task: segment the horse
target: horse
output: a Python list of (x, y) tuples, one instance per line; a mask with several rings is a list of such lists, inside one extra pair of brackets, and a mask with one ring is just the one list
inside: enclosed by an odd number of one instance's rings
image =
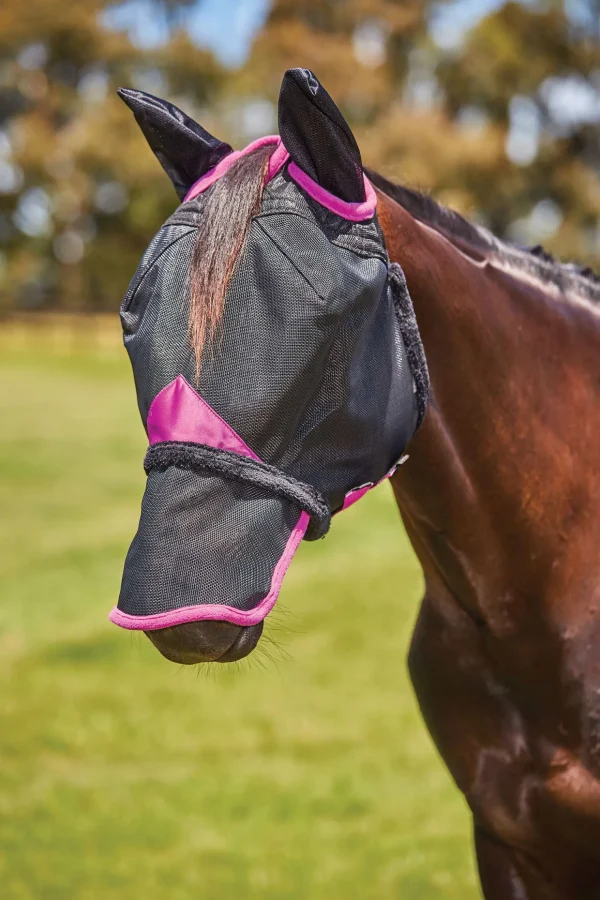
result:
[[(377, 218), (389, 257), (403, 271), (428, 364), (430, 401), (423, 423), (409, 442), (409, 460), (389, 475), (403, 522), (424, 574), (425, 590), (408, 656), (409, 673), (428, 731), (472, 813), (474, 845), (485, 900), (590, 900), (600, 897), (600, 620), (597, 536), (600, 525), (600, 480), (595, 439), (600, 432), (600, 286), (591, 273), (558, 263), (540, 251), (516, 248), (424, 196), (366, 170), (377, 196)], [(203, 619), (145, 631), (162, 654), (177, 662), (226, 661), (249, 654), (259, 639), (263, 622), (250, 624)], [(227, 173), (216, 216), (228, 217), (227, 239), (219, 238), (220, 293), (235, 264), (265, 183), (265, 147), (240, 159)], [(223, 312), (206, 312), (195, 332), (200, 343)], [(313, 74), (300, 69), (311, 93), (321, 89)], [(160, 151), (172, 160), (175, 154), (163, 138)], [(197, 172), (188, 171), (183, 180), (186, 193)], [(345, 169), (342, 153), (327, 163)], [(203, 266), (200, 250), (191, 277)], [(205, 228), (202, 247), (211, 242)]]

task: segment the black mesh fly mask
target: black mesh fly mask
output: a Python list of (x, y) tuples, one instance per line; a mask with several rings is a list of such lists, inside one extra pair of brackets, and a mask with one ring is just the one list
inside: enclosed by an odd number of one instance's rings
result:
[[(389, 261), (377, 216), (375, 191), (363, 174), (360, 153), (349, 127), (325, 90), (309, 70), (295, 69), (285, 74), (279, 102), (280, 137), (263, 138), (236, 154), (173, 106), (139, 91), (120, 91), (183, 201), (151, 241), (120, 308), (125, 342), (132, 362), (140, 412), (150, 441), (145, 460), (147, 479), (139, 527), (127, 556), (120, 596), (110, 619), (125, 628), (151, 630), (198, 620), (225, 620), (242, 626), (260, 623), (275, 603), (288, 566), (302, 538), (312, 540), (326, 535), (332, 515), (350, 506), (370, 488), (393, 473), (425, 413), (428, 396), (427, 368), (402, 269)], [(228, 284), (218, 338), (203, 350), (198, 379), (188, 323), (190, 276), (198, 229), (214, 186), (245, 155), (273, 146), (259, 212), (254, 215)]]

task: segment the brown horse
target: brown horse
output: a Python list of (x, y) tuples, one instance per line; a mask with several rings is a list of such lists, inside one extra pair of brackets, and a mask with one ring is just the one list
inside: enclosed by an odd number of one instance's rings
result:
[(410, 538), (424, 571), (426, 590), (410, 650), (409, 669), (423, 714), (437, 747), (473, 812), (477, 858), (487, 900), (555, 900), (600, 898), (600, 618), (598, 580), (598, 531), (600, 527), (600, 482), (596, 441), (600, 428), (600, 290), (590, 276), (506, 246), (430, 202), (373, 177), (384, 190), (378, 211), (391, 257), (401, 263), (409, 286), (431, 370), (432, 400), (425, 424), (411, 446), (411, 463), (394, 477), (395, 494)]
[[(400, 264), (406, 277), (429, 364), (432, 392), (426, 420), (410, 447), (410, 461), (394, 476), (393, 485), (406, 528), (424, 571), (426, 589), (409, 656), (410, 673), (425, 720), (441, 755), (472, 810), (479, 870), (486, 900), (593, 900), (600, 897), (600, 613), (597, 580), (597, 539), (600, 526), (600, 485), (595, 438), (600, 432), (600, 287), (590, 274), (556, 264), (542, 253), (516, 250), (424, 197), (370, 175), (379, 190), (378, 213), (390, 258)], [(194, 621), (146, 632), (165, 657), (182, 662), (235, 659), (250, 652), (260, 637), (262, 624), (245, 627), (225, 621)], [(231, 168), (214, 205), (215, 218), (228, 216), (229, 241), (203, 233), (201, 246), (218, 261), (217, 272), (230, 273), (241, 244), (234, 236), (245, 233), (265, 180), (264, 151)], [(252, 202), (239, 201), (246, 191)]]
[[(392, 186), (372, 173), (371, 178), (380, 187), (379, 216), (391, 258), (403, 265), (431, 370), (432, 397), (425, 423), (410, 447), (410, 461), (392, 480), (409, 537), (424, 570), (426, 589), (409, 656), (410, 673), (425, 721), (441, 754), (473, 812), (477, 858), (487, 900), (589, 900), (600, 897), (600, 616), (597, 569), (600, 498), (597, 439), (600, 425), (600, 291), (592, 279), (533, 254), (512, 249), (425, 198)], [(240, 630), (233, 624), (203, 622), (147, 633), (160, 649), (199, 659), (205, 646), (212, 659)]]

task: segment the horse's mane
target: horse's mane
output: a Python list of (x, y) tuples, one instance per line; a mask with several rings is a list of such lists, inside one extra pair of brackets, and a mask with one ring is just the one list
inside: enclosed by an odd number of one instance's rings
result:
[(540, 246), (529, 248), (520, 248), (498, 238), (485, 228), (470, 222), (458, 213), (439, 204), (430, 196), (393, 183), (374, 171), (367, 170), (367, 175), (372, 182), (388, 196), (396, 201), (414, 217), (444, 233), (462, 240), (474, 247), (492, 253), (497, 260), (517, 270), (534, 277), (544, 284), (556, 286), (564, 294), (573, 293), (593, 303), (600, 303), (600, 277), (590, 269), (581, 267), (573, 263), (560, 263)]

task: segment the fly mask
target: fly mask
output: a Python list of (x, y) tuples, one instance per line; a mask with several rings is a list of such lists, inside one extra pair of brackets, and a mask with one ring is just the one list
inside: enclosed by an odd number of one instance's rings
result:
[[(357, 144), (338, 108), (311, 72), (295, 68), (284, 75), (279, 102), (279, 136), (263, 138), (237, 154), (172, 105), (137, 90), (120, 91), (183, 201), (149, 245), (120, 308), (125, 344), (132, 362), (139, 407), (150, 445), (145, 460), (147, 479), (139, 527), (127, 556), (119, 600), (110, 619), (124, 628), (150, 630), (198, 620), (222, 620), (244, 626), (260, 623), (275, 604), (286, 570), (301, 540), (324, 537), (333, 514), (349, 507), (369, 489), (393, 473), (424, 415), (428, 398), (427, 369), (411, 303), (400, 266), (390, 264), (377, 218), (375, 190), (365, 177)], [(198, 375), (189, 329), (190, 281), (199, 225), (209, 206), (210, 194), (238, 161), (263, 147), (273, 147), (259, 210), (252, 218), (226, 290), (218, 335), (203, 348)]]

